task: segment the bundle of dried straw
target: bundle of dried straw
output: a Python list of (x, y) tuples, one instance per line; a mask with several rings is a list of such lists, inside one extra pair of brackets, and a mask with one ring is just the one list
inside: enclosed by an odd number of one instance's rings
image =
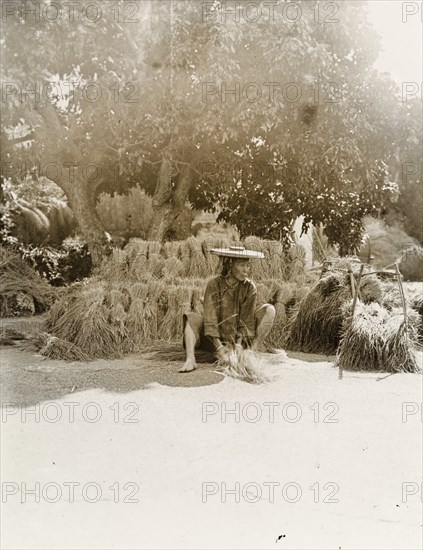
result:
[(222, 368), (225, 375), (253, 384), (260, 384), (268, 381), (269, 379), (260, 369), (261, 360), (258, 354), (248, 349), (243, 349), (239, 346), (234, 347), (236, 348), (228, 350), (228, 351), (223, 358), (218, 360), (218, 367)]
[(346, 319), (345, 325), (335, 365), (345, 370), (362, 371), (405, 372), (419, 372), (419, 367), (417, 363), (415, 354), (417, 341), (417, 334), (415, 328), (415, 320), (412, 313), (409, 319), (405, 321), (402, 308), (389, 311), (377, 303), (365, 304), (358, 301), (354, 317)]

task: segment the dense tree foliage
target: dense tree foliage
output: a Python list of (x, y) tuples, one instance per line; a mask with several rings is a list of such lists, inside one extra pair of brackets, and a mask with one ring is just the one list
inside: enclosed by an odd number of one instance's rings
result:
[[(322, 4), (304, 0), (295, 3), (301, 10), (292, 12), (286, 2), (275, 2), (273, 17), (264, 2), (260, 18), (248, 11), (248, 2), (197, 2), (193, 0), (146, 0), (137, 4), (120, 1), (105, 4), (100, 18), (76, 10), (72, 22), (67, 11), (59, 18), (8, 15), (4, 28), (2, 78), (7, 85), (2, 126), (2, 170), (5, 177), (23, 177), (22, 161), (28, 169), (38, 164), (42, 175), (54, 180), (64, 191), (96, 262), (107, 243), (104, 228), (94, 209), (100, 191), (123, 191), (137, 182), (153, 197), (154, 216), (149, 238), (170, 239), (188, 201), (196, 207), (212, 209), (220, 204), (222, 218), (235, 224), (243, 234), (285, 238), (295, 217), (305, 214), (305, 223), (324, 223), (331, 242), (341, 244), (343, 252), (355, 247), (360, 237), (362, 215), (383, 208), (394, 194), (392, 158), (394, 147), (386, 138), (386, 128), (394, 129), (390, 112), (398, 113), (398, 99), (389, 82), (371, 68), (377, 53), (377, 41), (367, 21), (363, 2), (336, 3), (338, 13), (324, 12)], [(49, 9), (49, 1), (26, 1), (27, 9)], [(225, 15), (222, 10), (238, 4), (238, 16)], [(39, 94), (19, 93), (41, 85)], [(135, 14), (129, 5), (138, 6)]]

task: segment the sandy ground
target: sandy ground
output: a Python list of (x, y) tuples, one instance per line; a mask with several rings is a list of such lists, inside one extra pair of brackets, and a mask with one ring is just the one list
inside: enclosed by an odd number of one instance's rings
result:
[(180, 360), (158, 362), (140, 355), (117, 361), (96, 361), (87, 365), (46, 360), (16, 347), (1, 347), (2, 391), (1, 457), (2, 479), (2, 549), (162, 549), (166, 548), (395, 549), (416, 549), (422, 547), (422, 424), (421, 420), (422, 376), (407, 374), (345, 373), (341, 381), (329, 358), (299, 354), (279, 359), (277, 364), (262, 366), (273, 380), (258, 387), (224, 377), (206, 362), (194, 374), (177, 374)]

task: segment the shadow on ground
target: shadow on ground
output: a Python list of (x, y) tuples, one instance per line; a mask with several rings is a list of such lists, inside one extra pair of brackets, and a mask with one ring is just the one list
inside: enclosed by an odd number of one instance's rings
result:
[[(32, 405), (39, 402), (57, 399), (82, 391), (92, 389), (99, 389), (107, 392), (126, 393), (143, 389), (154, 383), (175, 387), (197, 387), (216, 384), (222, 381), (224, 376), (217, 371), (213, 356), (209, 353), (197, 350), (196, 355), (198, 369), (189, 373), (179, 373), (178, 369), (182, 366), (185, 360), (185, 352), (180, 342), (162, 342), (145, 348), (142, 353), (111, 360), (100, 359), (90, 362), (70, 362), (47, 359), (34, 352), (23, 341), (9, 346), (0, 346), (1, 360), (1, 403), (14, 403), (22, 405)], [(13, 329), (27, 336), (35, 329), (42, 327), (42, 316), (24, 319), (10, 319), (2, 320), (2, 330)], [(288, 357), (310, 362), (318, 362), (330, 360), (327, 356), (288, 352)]]
[(95, 389), (119, 393), (127, 393), (145, 388), (154, 383), (177, 387), (195, 387), (215, 384), (223, 380), (223, 375), (216, 373), (212, 355), (199, 352), (197, 360), (198, 368), (195, 372), (182, 374), (178, 372), (184, 361), (184, 351), (171, 344), (160, 351), (147, 350), (143, 353), (115, 360), (98, 360), (87, 363), (81, 362), (67, 362), (47, 359), (18, 345), (1, 347), (1, 403), (16, 403), (20, 405), (30, 405), (42, 401), (58, 399), (84, 390)]

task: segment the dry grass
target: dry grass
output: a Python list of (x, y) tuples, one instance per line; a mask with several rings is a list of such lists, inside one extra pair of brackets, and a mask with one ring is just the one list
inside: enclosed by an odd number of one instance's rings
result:
[[(314, 353), (331, 354), (335, 353), (340, 341), (342, 325), (344, 319), (343, 306), (353, 298), (349, 274), (342, 271), (336, 271), (330, 273), (318, 281), (306, 296), (296, 306), (292, 316), (286, 326), (285, 346), (290, 350)], [(381, 302), (382, 290), (380, 282), (375, 275), (367, 275), (362, 278), (360, 286), (361, 295), (364, 302)]]
[(416, 349), (417, 337), (415, 326), (416, 320), (412, 317), (405, 323), (402, 309), (388, 311), (377, 303), (365, 304), (359, 302), (353, 319), (347, 317), (335, 365), (346, 370), (359, 371), (407, 372), (419, 372), (415, 353)]
[(42, 355), (51, 359), (55, 359), (69, 361), (89, 361), (89, 356), (82, 351), (79, 347), (67, 341), (44, 332), (36, 332), (31, 339), (32, 346)]
[[(54, 353), (68, 355), (62, 341), (77, 348), (88, 358), (104, 358), (119, 357), (126, 353), (139, 351), (148, 344), (162, 341), (169, 342), (182, 339), (182, 314), (192, 311), (203, 313), (203, 296), (208, 279), (216, 274), (220, 259), (210, 253), (210, 248), (228, 245), (218, 240), (201, 241), (191, 236), (187, 241), (162, 243), (132, 239), (124, 250), (116, 250), (103, 263), (96, 277), (66, 289), (49, 311), (47, 325), (55, 349)], [(346, 314), (344, 308), (351, 300), (352, 294), (347, 266), (351, 264), (354, 273), (358, 272), (359, 264), (352, 263), (352, 258), (333, 260), (333, 270), (311, 287), (307, 282), (315, 279), (318, 272), (307, 275), (298, 267), (303, 260), (300, 247), (290, 251), (289, 257), (278, 243), (251, 238), (245, 241), (247, 247), (265, 252), (266, 260), (252, 262), (251, 278), (256, 282), (258, 289), (258, 304), (271, 303), (276, 307), (276, 319), (267, 343), (276, 348), (284, 347), (305, 352), (333, 354), (338, 347)], [(376, 277), (365, 272), (360, 285), (360, 297), (366, 303), (383, 303), (393, 311), (400, 303), (400, 296), (392, 286), (384, 298), (381, 283)], [(245, 358), (232, 355), (228, 365), (227, 374), (253, 380), (256, 375), (254, 369), (255, 364), (247, 354)], [(290, 273), (296, 275), (292, 281), (285, 281)], [(400, 350), (401, 339), (394, 345)]]
[(276, 314), (273, 327), (267, 339), (269, 345), (275, 348), (282, 348), (285, 340), (286, 327), (288, 320), (288, 318), (285, 304), (281, 302), (277, 302), (275, 305)]
[(192, 289), (175, 285), (175, 286), (168, 288), (166, 292), (167, 299), (166, 312), (161, 324), (159, 332), (159, 337), (164, 340), (175, 340), (178, 336), (182, 338), (182, 322), (183, 314), (191, 311)]
[(410, 304), (412, 309), (417, 313), (419, 322), (418, 325), (418, 333), (419, 343), (423, 345), (423, 297), (421, 294), (420, 296), (416, 296), (411, 299)]
[[(124, 250), (114, 250), (112, 255), (104, 260), (96, 276), (90, 280), (67, 289), (60, 300), (55, 303), (48, 314), (47, 329), (51, 335), (79, 347), (91, 358), (118, 357), (126, 353), (139, 351), (146, 344), (162, 340), (169, 342), (176, 339), (182, 339), (182, 315), (188, 311), (203, 313), (203, 297), (208, 279), (216, 274), (220, 259), (209, 252), (211, 248), (229, 245), (218, 238), (201, 241), (191, 236), (187, 241), (162, 243), (131, 239)], [(286, 283), (283, 279), (287, 272), (287, 258), (280, 244), (254, 239), (256, 248), (265, 252), (268, 258), (260, 262), (252, 262), (258, 279), (260, 296), (259, 303), (274, 303), (279, 313), (273, 341), (279, 347), (286, 316), (283, 311), (285, 304), (296, 302), (295, 284)]]
[(253, 384), (261, 384), (269, 381), (269, 378), (260, 369), (261, 360), (259, 354), (254, 353), (252, 350), (245, 350), (237, 347), (228, 351), (223, 358), (219, 360), (217, 364), (219, 368), (223, 369), (223, 374), (227, 376)]
[[(187, 278), (207, 278), (213, 276), (218, 268), (219, 260), (217, 256), (210, 253), (211, 248), (229, 246), (230, 242), (217, 237), (202, 241), (194, 237), (190, 237), (184, 241), (173, 241), (162, 244), (133, 238), (127, 245), (124, 250), (114, 254), (109, 258), (104, 260), (100, 273), (102, 277), (114, 280), (123, 274), (141, 282), (146, 272), (153, 273), (156, 277), (169, 279), (176, 276)], [(283, 249), (279, 242), (261, 240), (254, 237), (245, 239), (245, 246), (265, 253), (266, 258), (252, 262), (251, 277), (256, 282), (270, 279), (284, 281), (289, 279), (290, 272), (295, 271), (295, 278), (304, 277), (304, 264), (295, 260), (296, 266), (294, 270), (291, 265), (293, 261)]]
[(57, 289), (51, 286), (42, 278), (17, 255), (6, 249), (0, 250), (0, 274), (1, 278), (0, 285), (0, 317), (14, 316), (31, 313), (41, 313), (50, 307), (58, 293)]
[(69, 289), (67, 293), (53, 305), (47, 316), (46, 324), (47, 330), (51, 335), (76, 345), (90, 358), (108, 358), (119, 357), (124, 353), (127, 334), (125, 327), (126, 313), (122, 304), (118, 307), (110, 306), (110, 293), (112, 289), (108, 288), (104, 282), (95, 279)]

